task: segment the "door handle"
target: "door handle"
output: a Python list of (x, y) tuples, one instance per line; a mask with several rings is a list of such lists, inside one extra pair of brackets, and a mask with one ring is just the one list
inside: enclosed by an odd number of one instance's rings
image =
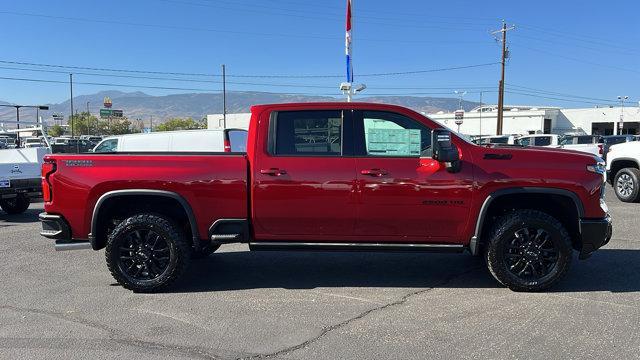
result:
[(360, 172), (362, 175), (366, 175), (376, 177), (380, 177), (384, 175), (387, 175), (388, 173), (387, 171), (380, 169), (365, 169)]
[(260, 172), (261, 174), (273, 176), (279, 176), (287, 174), (286, 170), (275, 168), (271, 168), (269, 169), (261, 169)]

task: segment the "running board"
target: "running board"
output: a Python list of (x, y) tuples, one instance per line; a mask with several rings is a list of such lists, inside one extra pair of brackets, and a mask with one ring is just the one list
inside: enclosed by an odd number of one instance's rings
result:
[(212, 234), (211, 237), (212, 242), (221, 243), (233, 243), (240, 242), (241, 238), (241, 234)]
[(420, 243), (416, 244), (402, 243), (338, 243), (322, 242), (318, 243), (300, 242), (285, 242), (274, 241), (270, 242), (249, 242), (249, 248), (253, 251), (288, 251), (292, 250), (309, 251), (363, 251), (402, 252), (461, 252), (465, 250), (464, 245), (456, 244), (424, 244)]

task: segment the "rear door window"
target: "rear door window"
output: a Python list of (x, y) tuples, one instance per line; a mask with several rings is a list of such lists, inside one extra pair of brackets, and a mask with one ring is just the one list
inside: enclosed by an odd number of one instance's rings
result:
[(314, 111), (286, 111), (278, 112), (270, 124), (270, 153), (282, 156), (343, 156), (343, 112), (339, 110), (316, 110)]

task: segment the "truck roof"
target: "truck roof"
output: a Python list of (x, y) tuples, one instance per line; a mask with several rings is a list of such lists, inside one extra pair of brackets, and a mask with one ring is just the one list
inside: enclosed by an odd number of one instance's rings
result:
[(358, 109), (381, 110), (399, 110), (410, 111), (416, 113), (416, 112), (403, 106), (390, 104), (366, 102), (354, 102), (334, 101), (332, 102), (307, 102), (285, 103), (260, 104), (251, 106), (251, 112), (258, 112), (273, 108), (301, 108), (318, 109), (327, 108)]

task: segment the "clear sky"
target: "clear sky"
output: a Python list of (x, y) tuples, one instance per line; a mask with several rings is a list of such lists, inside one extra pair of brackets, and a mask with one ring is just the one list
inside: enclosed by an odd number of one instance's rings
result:
[[(219, 91), (221, 87), (218, 76), (168, 75), (164, 73), (220, 74), (220, 64), (227, 64), (228, 90), (242, 90), (339, 95), (337, 88), (345, 73), (344, 38), (345, 0), (306, 1), (302, 0), (68, 0), (63, 1), (23, 0), (4, 2), (0, 9), (2, 48), (0, 60), (0, 100), (24, 104), (59, 102), (68, 98), (68, 84), (7, 80), (13, 78), (68, 82), (68, 72), (75, 72), (75, 94), (85, 94), (110, 89), (143, 92), (156, 95), (197, 91), (191, 90), (137, 88), (122, 85)], [(484, 90), (484, 102), (496, 102), (500, 66), (488, 65), (455, 70), (380, 76), (362, 76), (369, 74), (442, 69), (499, 62), (500, 46), (489, 32), (501, 27), (501, 18), (517, 27), (507, 35), (512, 58), (508, 62), (506, 103), (588, 107), (615, 101), (617, 95), (630, 95), (630, 104), (637, 106), (640, 95), (640, 2), (633, 0), (606, 2), (599, 0), (478, 1), (354, 0), (354, 81), (366, 83), (365, 94), (409, 94), (450, 97), (456, 89), (467, 90), (466, 100), (478, 100), (480, 90)], [(12, 64), (8, 62), (163, 72), (162, 74), (112, 72)], [(333, 77), (282, 78), (236, 77), (240, 75), (337, 76)], [(139, 79), (125, 76), (152, 77), (163, 79)], [(111, 85), (90, 85), (81, 83), (98, 83)], [(191, 80), (176, 81), (166, 78)]]

